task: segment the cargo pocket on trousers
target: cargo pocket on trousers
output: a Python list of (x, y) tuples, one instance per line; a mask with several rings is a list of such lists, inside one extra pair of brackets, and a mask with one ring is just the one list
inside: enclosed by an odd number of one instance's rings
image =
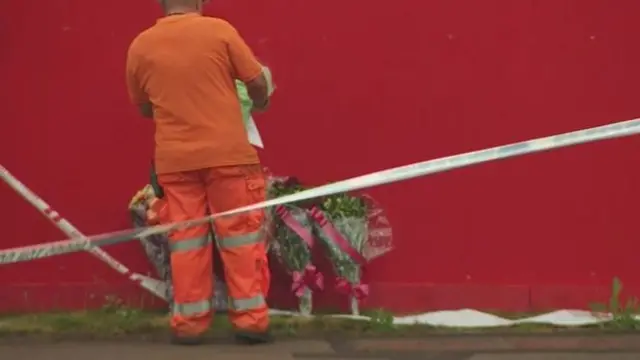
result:
[[(248, 203), (253, 204), (262, 202), (266, 200), (266, 182), (262, 174), (248, 174), (245, 178), (247, 189), (247, 197)], [(262, 229), (264, 219), (265, 219), (264, 213), (266, 209), (259, 209), (247, 213), (249, 223), (252, 228), (257, 229)]]
[[(255, 264), (255, 270), (257, 274), (260, 274), (261, 280), (259, 283), (262, 295), (266, 297), (269, 291), (270, 285), (270, 271), (268, 265), (267, 250), (268, 234), (268, 224), (266, 224), (267, 218), (265, 214), (266, 209), (261, 209), (247, 213), (249, 223), (251, 227), (262, 232), (264, 237), (261, 249), (256, 255)], [(263, 173), (252, 173), (246, 175), (246, 179), (248, 199), (252, 204), (262, 202), (266, 200), (266, 181)]]

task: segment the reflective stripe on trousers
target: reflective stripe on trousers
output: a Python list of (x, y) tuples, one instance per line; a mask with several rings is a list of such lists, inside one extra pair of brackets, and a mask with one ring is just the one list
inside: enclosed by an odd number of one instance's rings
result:
[(250, 298), (238, 299), (229, 298), (229, 305), (230, 309), (238, 312), (245, 311), (249, 311), (259, 309), (267, 305), (266, 304), (263, 294), (260, 294)]
[[(195, 302), (182, 304), (173, 304), (171, 308), (172, 314), (187, 316), (192, 316), (213, 310), (212, 300), (207, 301), (203, 300)], [(266, 305), (266, 303), (263, 295), (258, 295), (250, 298), (240, 299), (235, 299), (229, 298), (229, 306), (230, 310), (239, 311), (248, 311), (258, 309)]]
[[(213, 307), (210, 299), (205, 299), (184, 303), (178, 303), (175, 298), (171, 308), (171, 312), (173, 316), (179, 316), (187, 318), (210, 312)], [(202, 250), (211, 244), (212, 240), (210, 234), (206, 233), (205, 235), (195, 237), (181, 240), (173, 240), (169, 242), (169, 250), (173, 256), (178, 255), (185, 252)]]
[(189, 303), (178, 304), (174, 303), (171, 308), (172, 315), (179, 315), (183, 316), (188, 317), (200, 314), (205, 313), (212, 310), (212, 305), (211, 300), (203, 300)]
[(268, 328), (268, 309), (265, 298), (268, 285), (267, 262), (265, 250), (265, 232), (260, 229), (255, 231), (239, 235), (220, 237), (215, 239), (223, 260), (230, 259), (225, 264), (226, 275), (228, 280), (229, 300), (229, 318), (235, 328), (247, 331), (263, 332)]
[(174, 241), (169, 241), (169, 248), (170, 252), (174, 252), (189, 251), (198, 249), (206, 247), (207, 245), (211, 243), (211, 237), (208, 233), (207, 235), (184, 240)]
[(247, 234), (228, 237), (217, 239), (217, 245), (221, 250), (234, 248), (247, 245), (254, 245), (259, 243), (263, 241), (263, 231), (261, 230)]

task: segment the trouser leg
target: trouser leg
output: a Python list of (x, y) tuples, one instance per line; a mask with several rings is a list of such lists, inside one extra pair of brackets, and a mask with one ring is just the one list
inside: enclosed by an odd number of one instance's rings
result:
[[(234, 328), (238, 333), (259, 335), (268, 333), (269, 324), (268, 307), (265, 299), (269, 285), (269, 273), (266, 252), (266, 233), (263, 228), (264, 214), (263, 210), (259, 210), (216, 219), (214, 223), (217, 243), (224, 266), (227, 285), (229, 293), (229, 318)], [(265, 197), (265, 178), (259, 165), (211, 168), (207, 177), (207, 195), (210, 208), (213, 213), (221, 212), (263, 201)]]
[[(207, 331), (210, 326), (212, 315), (211, 299), (213, 294), (212, 251), (208, 224), (175, 230), (169, 234), (169, 241), (173, 289), (174, 296), (170, 323), (175, 336), (179, 338), (197, 338)], [(158, 175), (158, 179), (164, 190), (168, 213), (168, 220), (172, 222), (184, 221), (202, 217), (206, 215), (206, 193), (204, 184), (198, 172), (179, 173)]]

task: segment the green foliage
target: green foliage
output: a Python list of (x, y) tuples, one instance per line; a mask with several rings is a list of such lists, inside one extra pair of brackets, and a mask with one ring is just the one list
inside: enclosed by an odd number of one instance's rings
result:
[(393, 314), (383, 309), (378, 309), (367, 314), (370, 318), (370, 325), (372, 330), (376, 332), (388, 332), (396, 330), (396, 325), (393, 324)]
[(361, 219), (366, 217), (367, 213), (367, 207), (361, 198), (356, 197), (345, 194), (338, 194), (326, 197), (325, 197), (321, 205), (321, 209), (334, 219), (339, 218), (356, 218)]
[[(361, 198), (342, 193), (324, 197), (318, 201), (312, 201), (311, 204), (317, 204), (321, 210), (325, 212), (329, 216), (334, 219), (339, 218), (364, 218), (367, 214), (367, 206)], [(294, 194), (307, 189), (301, 185), (295, 182), (278, 182), (274, 183), (269, 192), (270, 197), (274, 198)]]
[(601, 327), (613, 328), (619, 330), (635, 330), (640, 329), (640, 322), (636, 317), (639, 311), (639, 301), (637, 297), (628, 297), (624, 304), (621, 298), (623, 284), (619, 278), (615, 277), (612, 282), (611, 293), (607, 304), (597, 303), (591, 305), (592, 312), (601, 313), (611, 313), (611, 321), (608, 323), (603, 323)]

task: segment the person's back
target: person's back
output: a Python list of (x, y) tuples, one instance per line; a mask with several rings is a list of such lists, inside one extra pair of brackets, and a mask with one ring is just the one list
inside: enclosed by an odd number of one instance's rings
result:
[[(130, 53), (136, 60), (130, 66), (153, 107), (153, 115), (156, 125), (156, 172), (161, 173), (192, 170), (220, 166), (259, 163), (257, 152), (249, 143), (243, 121), (234, 80), (248, 81), (260, 75), (262, 70), (258, 63), (243, 63), (242, 54), (234, 59), (233, 48), (228, 45), (238, 36), (234, 28), (224, 20), (192, 14), (170, 15), (159, 20), (156, 25), (139, 35), (132, 43)], [(239, 69), (234, 69), (234, 61)]]

